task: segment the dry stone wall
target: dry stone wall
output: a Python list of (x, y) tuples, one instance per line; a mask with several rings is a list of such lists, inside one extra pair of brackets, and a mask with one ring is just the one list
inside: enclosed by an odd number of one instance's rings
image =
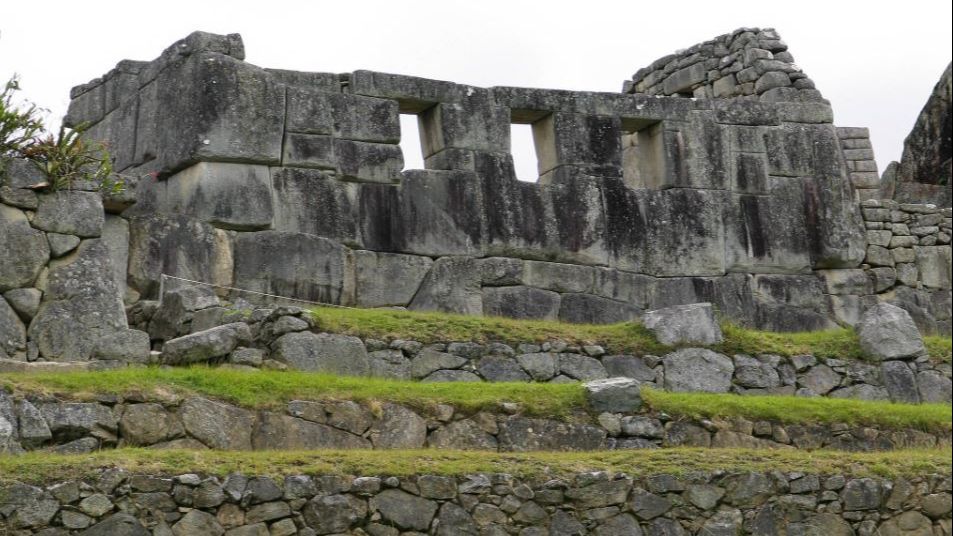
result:
[(825, 102), (811, 79), (796, 65), (787, 45), (774, 29), (741, 28), (732, 32), (663, 57), (637, 72), (624, 85), (623, 92), (653, 95), (687, 97), (701, 99), (745, 97), (757, 101), (774, 103), (785, 102)]
[(458, 535), (471, 534), (539, 536), (557, 534), (635, 535), (798, 534), (821, 536), (863, 534), (902, 535), (950, 534), (950, 476), (930, 475), (908, 479), (858, 478), (842, 474), (732, 472), (652, 475), (637, 477), (593, 471), (565, 477), (521, 478), (502, 473), (449, 476), (423, 474), (406, 477), (293, 475), (278, 479), (233, 473), (224, 478), (191, 473), (171, 476), (134, 474), (111, 468), (87, 479), (56, 482), (41, 487), (13, 482), (0, 486), (0, 529), (16, 534), (142, 536), (166, 534), (271, 535), (369, 534), (375, 536), (406, 534)]
[(135, 394), (119, 397), (100, 397), (100, 402), (87, 402), (41, 395), (11, 396), (0, 390), (0, 454), (19, 454), (35, 450), (59, 454), (82, 454), (109, 448), (146, 447), (153, 449), (284, 450), (341, 449), (405, 449), (430, 448), (511, 452), (542, 451), (588, 451), (610, 449), (649, 449), (675, 447), (876, 451), (910, 448), (939, 448), (951, 446), (950, 431), (925, 431), (910, 427), (859, 426), (842, 423), (784, 423), (767, 420), (753, 421), (741, 418), (711, 420), (671, 416), (644, 408), (627, 412), (589, 412), (580, 407), (570, 418), (560, 419), (525, 414), (517, 404), (502, 402), (500, 410), (465, 413), (447, 404), (425, 411), (389, 402), (376, 407), (351, 401), (290, 401), (284, 411), (257, 411), (198, 396), (182, 397)]

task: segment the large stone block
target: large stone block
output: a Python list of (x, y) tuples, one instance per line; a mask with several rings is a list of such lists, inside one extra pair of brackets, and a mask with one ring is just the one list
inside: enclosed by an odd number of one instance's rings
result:
[(524, 286), (510, 286), (506, 287), (483, 287), (483, 314), (490, 316), (499, 316), (522, 319), (532, 319), (553, 320), (557, 319), (560, 305), (560, 296), (557, 292)]
[(510, 112), (508, 108), (496, 104), (490, 97), (489, 91), (484, 89), (474, 89), (457, 103), (440, 103), (428, 109), (418, 116), (423, 153), (425, 158), (448, 148), (501, 152), (509, 151), (510, 139)]
[(479, 263), (473, 257), (442, 257), (435, 261), (409, 306), (412, 310), (432, 310), (455, 313), (479, 315), (483, 313), (483, 302), (481, 290), (481, 276)]
[(361, 307), (405, 306), (410, 303), (434, 262), (429, 257), (388, 253), (380, 253), (363, 250), (353, 251), (355, 271), (355, 303)]
[(347, 248), (332, 240), (305, 234), (274, 231), (262, 231), (253, 233), (240, 233), (235, 240), (234, 284), (237, 288), (286, 297), (333, 304), (353, 302), (353, 261)]
[(3, 253), (0, 257), (0, 293), (15, 288), (32, 286), (50, 257), (50, 248), (45, 233), (33, 228), (22, 210), (0, 203), (0, 249)]
[(636, 306), (628, 303), (616, 301), (591, 294), (579, 293), (567, 293), (562, 295), (559, 310), (559, 320), (567, 322), (576, 323), (603, 324), (623, 322), (632, 320), (638, 317), (642, 310)]
[(74, 235), (82, 237), (96, 237), (100, 236), (104, 222), (104, 213), (101, 196), (98, 192), (92, 192), (73, 190), (63, 190), (39, 196), (39, 203), (33, 224), (36, 228), (49, 232)]
[(868, 309), (857, 326), (857, 331), (861, 348), (866, 354), (878, 360), (888, 360), (914, 357), (924, 354), (926, 350), (921, 336), (911, 316), (904, 310), (897, 306), (886, 303), (882, 303)]
[(657, 192), (646, 192), (644, 204), (646, 210), (645, 235), (645, 273), (657, 276), (692, 276), (723, 275), (725, 271), (725, 233), (723, 217), (728, 200), (727, 192), (686, 189), (679, 188)]
[(483, 252), (484, 206), (482, 193), (473, 172), (452, 171), (412, 170), (405, 173), (400, 188), (388, 185), (362, 184), (360, 192), (361, 232), (364, 245), (369, 249), (433, 256), (452, 255), (475, 255)]
[(48, 283), (39, 309), (29, 328), (29, 337), (37, 343), (40, 354), (49, 360), (85, 360), (90, 358), (100, 338), (113, 331), (127, 328), (126, 317), (122, 301), (123, 291), (116, 281), (108, 247), (101, 239), (84, 240), (73, 254), (51, 262)]
[(138, 111), (138, 100), (134, 95), (115, 109), (107, 113), (102, 120), (91, 127), (83, 135), (84, 139), (95, 144), (102, 144), (108, 149), (114, 170), (122, 171), (138, 163), (136, 159), (136, 138)]
[(802, 207), (801, 185), (797, 182), (781, 181), (769, 196), (755, 195), (732, 195), (729, 211), (725, 214), (726, 267), (728, 271), (738, 272), (783, 273), (804, 273), (811, 270), (811, 258), (805, 219)]
[(155, 216), (138, 216), (130, 219), (129, 263), (128, 268), (129, 282), (144, 298), (157, 297), (161, 275), (165, 274), (220, 285), (230, 286), (232, 282), (233, 265), (232, 258), (232, 245), (225, 231), (217, 229), (208, 224), (183, 216)]
[(664, 385), (667, 390), (678, 392), (726, 392), (730, 389), (732, 376), (734, 372), (734, 365), (731, 359), (725, 356), (706, 349), (694, 348), (687, 348), (668, 354), (663, 358), (664, 370)]
[(305, 133), (288, 132), (286, 136), (282, 147), (281, 164), (284, 166), (336, 170), (336, 160), (334, 154), (334, 139), (328, 135), (320, 135)]
[(358, 192), (360, 188), (358, 184), (336, 180), (334, 176), (323, 171), (294, 168), (279, 167), (271, 168), (274, 212), (273, 225), (274, 230), (310, 234), (336, 240), (343, 243), (356, 245), (360, 244), (360, 228), (362, 216), (359, 212)]
[(286, 127), (288, 132), (314, 134), (331, 135), (332, 129), (331, 94), (327, 93), (326, 88), (303, 87), (294, 85), (287, 88), (287, 110)]
[(711, 303), (697, 303), (695, 304), (674, 306), (658, 310), (648, 311), (642, 316), (642, 322), (645, 327), (654, 333), (659, 342), (666, 345), (687, 344), (710, 345), (719, 343), (724, 339)]
[(751, 286), (756, 306), (755, 314), (757, 326), (762, 329), (785, 332), (810, 331), (835, 328), (836, 324), (830, 319), (828, 300), (824, 293), (825, 287), (819, 279), (812, 275), (782, 275), (757, 275), (752, 279)]
[(169, 177), (164, 181), (165, 195), (160, 202), (159, 212), (185, 215), (210, 224), (218, 228), (243, 231), (267, 229), (272, 226), (274, 211), (272, 201), (272, 180), (268, 167), (259, 165), (207, 162), (200, 162)]
[(285, 89), (271, 75), (262, 69), (219, 53), (203, 51), (173, 60), (155, 77), (155, 104), (141, 104), (155, 110), (152, 124), (139, 125), (138, 131), (151, 130), (155, 159), (147, 165), (161, 174), (173, 173), (198, 161), (224, 161), (275, 164), (280, 161), (282, 137), (284, 133)]
[(953, 277), (951, 275), (951, 246), (915, 246), (916, 263), (920, 276), (920, 280), (925, 287), (937, 289), (950, 289), (953, 285)]
[(333, 139), (333, 155), (341, 179), (362, 182), (396, 183), (400, 181), (400, 173), (403, 168), (403, 156), (399, 146), (395, 145)]
[(402, 113), (421, 113), (437, 102), (456, 102), (463, 98), (468, 89), (476, 89), (446, 81), (434, 80), (410, 76), (362, 70), (358, 70), (349, 75), (349, 89), (352, 94), (385, 98), (397, 100)]
[(242, 322), (238, 322), (215, 327), (170, 340), (163, 344), (162, 363), (172, 365), (183, 365), (202, 362), (207, 362), (222, 358), (234, 350), (240, 342), (250, 342), (251, 334), (248, 325)]
[(350, 94), (328, 94), (334, 136), (340, 139), (395, 144), (400, 141), (400, 134), (398, 104), (395, 100), (367, 97)]
[(370, 368), (369, 359), (362, 341), (355, 337), (335, 334), (303, 332), (295, 332), (284, 335), (274, 342), (274, 358), (298, 370), (344, 375), (359, 376), (368, 375)]
[(556, 112), (532, 124), (533, 128), (538, 164), (539, 174), (542, 175), (560, 166), (569, 165), (577, 165), (605, 167), (613, 166), (620, 168), (622, 164), (621, 125), (619, 118), (608, 116), (585, 115)]

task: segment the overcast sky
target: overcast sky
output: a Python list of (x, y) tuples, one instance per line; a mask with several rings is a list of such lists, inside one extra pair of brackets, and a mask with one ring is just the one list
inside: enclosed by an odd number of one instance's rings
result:
[[(264, 67), (337, 72), (369, 69), (448, 80), (480, 86), (507, 85), (619, 92), (623, 81), (656, 58), (743, 26), (777, 28), (799, 64), (833, 105), (837, 126), (869, 126), (880, 168), (900, 157), (903, 140), (951, 56), (951, 5), (949, 0), (888, 2), (826, 0), (791, 2), (641, 1), (605, 2), (592, 0), (531, 2), (483, 0), (385, 1), (338, 0), (334, 2), (161, 0), (156, 2), (5, 0), (0, 16), (0, 78), (19, 73), (24, 96), (48, 109), (57, 120), (66, 110), (69, 88), (105, 73), (121, 59), (151, 60), (170, 44), (194, 30), (243, 35), (247, 61)], [(525, 132), (513, 142), (521, 179), (532, 173)], [(420, 157), (408, 156), (413, 168)]]

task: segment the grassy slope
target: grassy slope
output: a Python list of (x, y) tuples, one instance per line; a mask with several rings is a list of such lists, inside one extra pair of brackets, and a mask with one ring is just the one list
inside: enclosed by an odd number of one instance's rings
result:
[[(381, 339), (409, 339), (426, 343), (457, 341), (498, 341), (512, 343), (560, 340), (575, 344), (603, 344), (611, 353), (662, 354), (672, 349), (658, 343), (649, 331), (637, 323), (624, 323), (605, 325), (572, 324), (550, 321), (517, 320), (497, 317), (481, 317), (428, 312), (417, 312), (382, 309), (315, 308), (312, 314), (319, 328), (327, 331)], [(860, 359), (864, 357), (853, 331), (847, 328), (805, 333), (778, 333), (757, 331), (723, 323), (725, 342), (711, 348), (728, 354), (739, 353), (753, 354), (766, 353), (782, 355), (812, 354), (821, 358)], [(934, 336), (924, 338), (930, 355), (937, 360), (950, 361), (953, 342), (950, 338)]]
[[(577, 384), (516, 383), (427, 383), (321, 375), (312, 373), (269, 371), (246, 372), (221, 368), (194, 367), (190, 368), (134, 368), (95, 372), (27, 374), (23, 373), (0, 376), (0, 385), (16, 392), (66, 394), (73, 397), (94, 399), (96, 394), (124, 395), (133, 392), (162, 396), (198, 393), (252, 408), (282, 408), (289, 400), (300, 399), (318, 400), (339, 399), (366, 401), (396, 402), (423, 409), (442, 403), (450, 404), (465, 412), (484, 410), (498, 410), (501, 402), (516, 402), (529, 414), (558, 417), (567, 416), (585, 406), (584, 390)], [(942, 404), (909, 405), (842, 399), (786, 397), (745, 397), (728, 394), (674, 393), (644, 389), (643, 396), (649, 406), (670, 415), (715, 418), (739, 417), (787, 422), (838, 422), (896, 427), (907, 426), (930, 430), (949, 430), (953, 416), (951, 406)]]
[(347, 451), (267, 451), (249, 452), (124, 449), (101, 451), (87, 455), (54, 455), (38, 452), (17, 456), (0, 457), (0, 482), (21, 481), (40, 483), (94, 476), (100, 468), (117, 467), (136, 473), (176, 475), (191, 472), (223, 476), (231, 472), (278, 477), (291, 474), (393, 475), (432, 474), (456, 475), (502, 472), (524, 477), (558, 477), (584, 471), (601, 470), (626, 473), (633, 476), (660, 474), (685, 474), (692, 471), (766, 471), (777, 470), (818, 474), (844, 473), (859, 476), (881, 476), (890, 477), (936, 473), (950, 474), (951, 449), (857, 453), (830, 451), (711, 449), (671, 448), (673, 449), (584, 452), (495, 453), (491, 452), (441, 450)]

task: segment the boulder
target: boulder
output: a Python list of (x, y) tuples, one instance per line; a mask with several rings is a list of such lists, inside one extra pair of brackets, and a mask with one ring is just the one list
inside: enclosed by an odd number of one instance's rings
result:
[(370, 509), (379, 513), (385, 520), (405, 530), (428, 531), (431, 523), (437, 511), (438, 507), (436, 502), (418, 497), (398, 489), (386, 489), (370, 499)]
[(379, 421), (372, 428), (372, 438), (375, 448), (420, 448), (424, 445), (427, 435), (427, 428), (426, 421), (414, 412), (407, 408), (396, 404), (388, 403), (383, 406)]
[(108, 406), (95, 403), (63, 402), (37, 403), (37, 408), (49, 427), (55, 441), (61, 443), (91, 435), (102, 438), (113, 438), (118, 428), (118, 423), (116, 417)]
[(194, 509), (189, 511), (177, 522), (172, 527), (172, 532), (174, 536), (222, 536), (225, 532), (214, 516), (201, 510)]
[(73, 235), (84, 238), (92, 238), (101, 236), (105, 218), (101, 195), (97, 192), (73, 190), (62, 190), (40, 195), (36, 216), (33, 222), (34, 227), (44, 231), (69, 235)]
[(355, 523), (361, 520), (367, 515), (367, 504), (362, 500), (350, 495), (337, 495), (319, 495), (307, 502), (302, 509), (302, 513), (307, 526), (312, 528), (319, 534), (346, 533)]
[(242, 322), (237, 322), (216, 327), (167, 341), (163, 346), (161, 360), (164, 364), (173, 365), (184, 365), (194, 363), (211, 361), (228, 355), (242, 342), (249, 342), (252, 337), (249, 325)]
[(688, 344), (709, 345), (719, 343), (724, 339), (711, 303), (694, 303), (696, 304), (680, 305), (647, 312), (642, 316), (642, 322), (645, 327), (654, 333), (659, 342), (666, 345), (679, 345)]
[[(0, 257), (0, 293), (13, 289), (32, 286), (50, 257), (50, 249), (45, 233), (32, 227), (23, 211), (0, 203), (0, 251), (5, 252)], [(6, 252), (16, 252), (15, 256)]]
[(921, 402), (926, 403), (943, 403), (950, 404), (953, 397), (953, 382), (938, 371), (922, 371), (917, 374), (916, 382), (919, 390)]
[(924, 355), (926, 351), (922, 338), (913, 320), (908, 312), (901, 308), (887, 303), (882, 303), (872, 307), (865, 312), (856, 328), (861, 348), (868, 356), (878, 360), (904, 359)]
[(916, 376), (914, 371), (909, 367), (907, 363), (902, 361), (893, 360), (883, 362), (881, 366), (883, 381), (890, 398), (894, 402), (914, 404), (920, 403), (920, 399)]
[(253, 413), (227, 404), (197, 397), (193, 397), (185, 400), (180, 406), (178, 415), (187, 433), (211, 448), (227, 450), (248, 450), (252, 448), (251, 434), (256, 419)]
[(280, 336), (273, 345), (273, 358), (298, 370), (344, 375), (359, 376), (367, 375), (370, 370), (370, 363), (365, 346), (359, 338), (345, 335), (324, 333), (317, 334), (309, 332), (294, 332)]
[(93, 359), (106, 360), (113, 360), (134, 363), (147, 363), (150, 358), (151, 345), (148, 333), (132, 329), (125, 329), (108, 333), (100, 338), (97, 342), (92, 355)]
[(333, 427), (308, 421), (300, 418), (268, 412), (263, 412), (260, 417), (259, 423), (252, 436), (252, 445), (257, 450), (294, 450), (370, 448), (370, 442), (358, 436)]
[(18, 289), (13, 289), (3, 293), (3, 297), (24, 322), (29, 322), (36, 314), (39, 308), (42, 296), (42, 292), (35, 288), (20, 288)]
[(49, 360), (66, 360), (77, 361), (90, 359), (103, 335), (128, 328), (123, 302), (123, 291), (115, 280), (108, 247), (101, 239), (90, 239), (82, 242), (75, 252), (65, 257), (51, 261), (48, 280), (40, 307), (29, 328), (29, 337), (36, 342), (41, 355)]
[(685, 348), (668, 354), (663, 358), (664, 372), (664, 385), (667, 390), (678, 392), (728, 392), (731, 386), (731, 382), (734, 371), (734, 365), (729, 357), (706, 349), (694, 348)]
[(150, 531), (145, 528), (133, 515), (124, 512), (114, 514), (97, 524), (80, 533), (83, 536), (150, 536)]
[(25, 349), (27, 340), (25, 326), (12, 307), (10, 307), (4, 297), (0, 296), (0, 358), (4, 358), (18, 351)]
[(132, 445), (151, 445), (165, 441), (181, 435), (184, 431), (182, 424), (159, 404), (155, 403), (141, 403), (127, 406), (119, 421), (119, 429), (124, 441)]
[(433, 448), (440, 448), (470, 450), (497, 450), (498, 444), (496, 438), (487, 432), (471, 419), (464, 419), (447, 424), (431, 433), (428, 439), (429, 446)]
[(642, 405), (639, 382), (631, 378), (617, 377), (592, 381), (583, 384), (590, 408), (596, 412), (624, 413), (637, 411)]

